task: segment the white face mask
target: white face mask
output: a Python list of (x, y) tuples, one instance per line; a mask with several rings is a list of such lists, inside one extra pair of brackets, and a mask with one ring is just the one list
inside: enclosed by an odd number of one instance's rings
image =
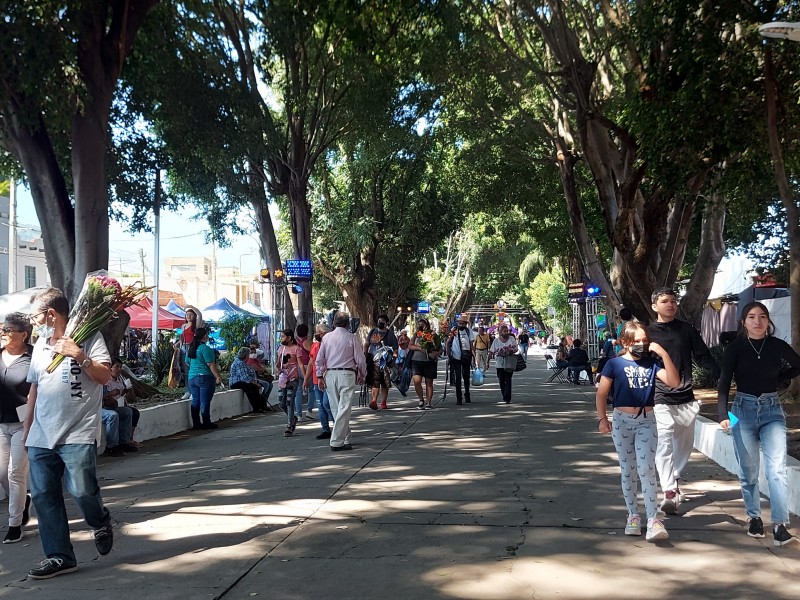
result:
[(54, 327), (50, 326), (49, 327), (46, 323), (41, 325), (34, 327), (34, 331), (38, 337), (48, 339), (53, 336), (54, 332)]

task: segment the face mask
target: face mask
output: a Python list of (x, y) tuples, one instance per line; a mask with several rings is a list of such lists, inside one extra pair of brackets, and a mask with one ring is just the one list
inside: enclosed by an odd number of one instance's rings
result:
[(458, 329), (461, 331), (462, 331), (466, 330), (466, 326), (464, 325), (459, 325)]
[(385, 321), (378, 321), (378, 327), (379, 329), (383, 329), (386, 328), (386, 324), (387, 325)]
[(48, 339), (53, 336), (54, 332), (54, 327), (50, 326), (46, 324), (35, 326), (34, 331), (37, 336), (44, 339)]
[(314, 338), (317, 342), (321, 342), (322, 336), (318, 334), (317, 333), (314, 337)]
[(249, 354), (249, 358), (251, 359), (255, 359), (257, 356), (255, 352), (253, 352)]
[(636, 358), (641, 358), (649, 352), (649, 343), (638, 343), (631, 346), (629, 350), (630, 354)]
[(289, 345), (289, 344), (288, 340), (284, 340), (280, 342), (282, 343), (281, 344), (285, 346)]

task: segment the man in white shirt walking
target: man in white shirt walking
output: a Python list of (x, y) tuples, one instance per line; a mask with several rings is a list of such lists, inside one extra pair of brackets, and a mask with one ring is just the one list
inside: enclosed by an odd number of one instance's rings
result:
[[(69, 311), (68, 301), (59, 289), (49, 288), (33, 296), (31, 320), (38, 339), (35, 345), (27, 380), (31, 385), (28, 400), (28, 413), (24, 425), (24, 438), (28, 449), (32, 498), (37, 515), (41, 542), (46, 558), (27, 575), (33, 579), (46, 579), (77, 570), (77, 561), (70, 539), (70, 533), (62, 488), (64, 481), (89, 526), (93, 528), (95, 544), (99, 555), (109, 554), (113, 544), (113, 533), (110, 514), (102, 500), (96, 476), (96, 440), (100, 431), (103, 387), (111, 378), (109, 354), (102, 335), (97, 333), (80, 346), (65, 334)], [(46, 373), (54, 352), (67, 357), (52, 373)]]
[(323, 337), (315, 364), (316, 372), (319, 379), (319, 388), (323, 390), (327, 389), (334, 423), (330, 439), (330, 446), (332, 451), (352, 450), (350, 422), (352, 404), (359, 385), (364, 383), (366, 376), (366, 359), (357, 337), (349, 331), (350, 318), (348, 313), (338, 312), (334, 319), (334, 330)]

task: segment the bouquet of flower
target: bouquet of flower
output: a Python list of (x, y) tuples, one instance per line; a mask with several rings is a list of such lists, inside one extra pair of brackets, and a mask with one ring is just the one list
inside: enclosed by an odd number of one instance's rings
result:
[(416, 336), (417, 345), (428, 354), (441, 351), (443, 342), (446, 336), (435, 332), (425, 331), (417, 331)]
[[(115, 318), (120, 311), (139, 302), (152, 288), (140, 286), (127, 286), (123, 288), (118, 281), (108, 276), (107, 271), (96, 271), (87, 275), (81, 292), (70, 313), (65, 335), (71, 338), (78, 345), (82, 344)], [(65, 357), (57, 353), (47, 369), (47, 373), (52, 373), (61, 363)]]
[(499, 348), (496, 354), (499, 357), (505, 357), (513, 355), (516, 352), (512, 346), (504, 346)]

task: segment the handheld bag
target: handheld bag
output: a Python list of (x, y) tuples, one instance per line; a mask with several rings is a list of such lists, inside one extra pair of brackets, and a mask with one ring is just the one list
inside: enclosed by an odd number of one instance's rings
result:
[(471, 382), (471, 386), (478, 387), (483, 385), (485, 381), (485, 377), (483, 372), (481, 368), (477, 368), (472, 372)]
[(521, 354), (517, 354), (516, 357), (516, 365), (514, 371), (517, 372), (524, 370), (527, 366), (526, 362)]

